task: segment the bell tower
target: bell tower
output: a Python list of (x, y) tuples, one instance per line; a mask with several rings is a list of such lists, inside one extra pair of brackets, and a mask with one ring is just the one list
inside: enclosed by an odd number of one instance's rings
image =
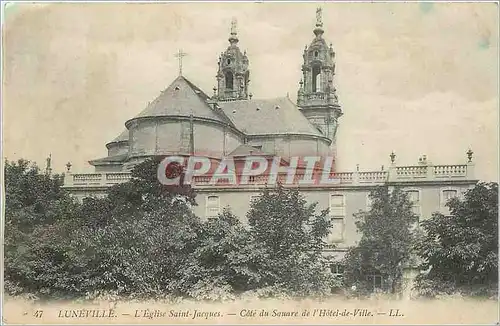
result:
[(242, 53), (237, 45), (239, 41), (236, 28), (236, 21), (234, 18), (231, 23), (231, 30), (229, 40), (230, 45), (225, 52), (221, 53), (218, 63), (218, 71), (216, 76), (218, 84), (218, 88), (216, 91), (216, 100), (222, 101), (239, 100), (247, 99), (249, 94), (248, 90), (249, 82), (249, 63), (246, 51)]
[(316, 25), (313, 31), (315, 36), (310, 45), (305, 47), (303, 54), (303, 61), (302, 70), (303, 76), (299, 84), (297, 100), (297, 105), (308, 120), (320, 130), (324, 135), (332, 140), (332, 147), (335, 148), (335, 140), (338, 123), (338, 119), (342, 114), (338, 101), (334, 85), (335, 65), (335, 53), (331, 44), (328, 46), (323, 36), (322, 10), (319, 7), (316, 12)]

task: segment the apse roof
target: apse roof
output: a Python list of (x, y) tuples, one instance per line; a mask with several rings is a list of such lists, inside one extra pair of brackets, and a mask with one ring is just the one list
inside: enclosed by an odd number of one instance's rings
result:
[(162, 116), (190, 116), (192, 113), (194, 117), (206, 118), (219, 121), (226, 123), (231, 122), (225, 117), (223, 112), (218, 112), (212, 108), (207, 102), (211, 98), (199, 88), (182, 76), (178, 76), (166, 89), (162, 91), (160, 95), (151, 102), (148, 105), (136, 118)]
[(113, 143), (117, 142), (126, 141), (129, 139), (129, 133), (128, 129), (125, 129), (123, 132), (110, 142), (108, 143)]
[(121, 154), (119, 155), (111, 156), (95, 159), (88, 162), (92, 165), (114, 164), (115, 164), (123, 162), (127, 159), (128, 155), (126, 154)]
[(282, 97), (284, 98), (243, 100), (218, 103), (226, 115), (239, 130), (250, 135), (287, 133), (298, 134), (306, 134), (320, 136), (324, 136), (317, 128), (313, 126), (299, 110), (297, 106), (287, 97)]
[(262, 156), (270, 155), (274, 155), (269, 153), (264, 152), (261, 150), (252, 146), (244, 144), (243, 144), (239, 146), (228, 155), (230, 157), (244, 156), (255, 155), (264, 155)]

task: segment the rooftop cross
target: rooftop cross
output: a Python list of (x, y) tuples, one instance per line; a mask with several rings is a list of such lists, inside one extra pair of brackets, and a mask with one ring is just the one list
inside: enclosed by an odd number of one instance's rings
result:
[(179, 68), (179, 75), (182, 76), (182, 61), (184, 56), (188, 56), (186, 55), (188, 54), (182, 51), (184, 50), (180, 49), (179, 50), (174, 56), (178, 58)]
[(234, 44), (238, 42), (237, 31), (237, 22), (236, 18), (233, 18), (231, 22), (231, 27), (229, 40), (231, 44)]

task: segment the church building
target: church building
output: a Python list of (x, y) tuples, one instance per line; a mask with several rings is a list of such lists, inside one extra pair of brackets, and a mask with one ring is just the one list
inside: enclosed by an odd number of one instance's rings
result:
[[(332, 44), (326, 41), (321, 9), (317, 10), (311, 43), (303, 50), (302, 78), (299, 82), (296, 104), (287, 96), (265, 99), (253, 98), (250, 90), (251, 80), (251, 56), (241, 50), (235, 20), (231, 26), (228, 46), (219, 56), (216, 71), (216, 86), (210, 96), (181, 74), (138, 115), (125, 121), (123, 132), (107, 144), (108, 156), (89, 161), (96, 171), (90, 174), (74, 173), (68, 163), (64, 187), (77, 197), (103, 196), (107, 188), (130, 179), (133, 166), (152, 156), (163, 155), (189, 156), (196, 153), (217, 161), (227, 157), (242, 158), (253, 155), (276, 156), (286, 159), (296, 156), (336, 156), (337, 130), (343, 114), (335, 85), (335, 54)], [(470, 149), (464, 156), (464, 161), (449, 165), (433, 165), (424, 155), (413, 166), (398, 166), (396, 153), (388, 153), (389, 167), (378, 171), (334, 171), (335, 177), (340, 181), (331, 185), (298, 185), (299, 189), (308, 201), (318, 203), (318, 210), (329, 208), (332, 227), (328, 242), (333, 246), (324, 253), (340, 260), (348, 246), (354, 245), (360, 236), (356, 231), (353, 214), (370, 208), (369, 191), (378, 185), (400, 186), (408, 191), (416, 214), (424, 219), (436, 211), (447, 212), (445, 204), (449, 198), (462, 195), (477, 182), (473, 173), (473, 154)], [(225, 206), (244, 221), (251, 202), (265, 188), (265, 182), (255, 177), (246, 185), (211, 184), (207, 178), (194, 176), (192, 185), (196, 192), (197, 206), (193, 207), (196, 214), (203, 218), (216, 218)]]

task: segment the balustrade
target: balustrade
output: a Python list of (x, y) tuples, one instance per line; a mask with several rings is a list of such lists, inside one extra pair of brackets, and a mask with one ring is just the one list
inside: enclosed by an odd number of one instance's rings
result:
[(364, 183), (374, 183), (383, 182), (387, 180), (388, 173), (384, 171), (376, 171), (374, 172), (359, 172), (359, 182)]
[(91, 183), (100, 182), (101, 178), (102, 178), (102, 174), (98, 173), (93, 173), (95, 174), (76, 174), (72, 175), (74, 184), (75, 183)]
[(437, 178), (441, 178), (446, 177), (444, 178), (453, 177), (459, 177), (466, 176), (467, 174), (467, 165), (441, 165), (437, 166), (434, 166), (434, 174)]
[(333, 178), (339, 179), (341, 184), (344, 183), (344, 184), (353, 182), (353, 172), (341, 172), (339, 173), (334, 173)]
[(404, 166), (402, 167), (396, 167), (396, 174), (397, 178), (425, 178), (427, 175), (427, 166)]
[[(468, 178), (468, 165), (447, 165), (427, 166), (423, 165), (421, 166), (402, 166), (392, 168), (388, 171), (358, 172), (339, 172), (331, 175), (330, 179), (334, 178), (338, 180), (340, 184), (368, 184), (366, 183), (379, 184), (388, 181), (410, 181), (414, 179), (427, 180), (449, 178)], [(106, 186), (126, 182), (131, 179), (131, 173), (127, 172), (109, 172), (105, 173), (69, 174), (66, 178), (66, 187), (77, 186)], [(194, 176), (192, 179), (192, 186), (207, 186), (211, 185), (211, 176)], [(268, 176), (264, 175), (259, 175), (255, 176), (249, 176), (248, 181), (248, 185), (265, 185), (268, 181)], [(280, 173), (277, 178), (277, 182), (285, 184), (288, 177), (286, 173)], [(215, 186), (219, 186), (230, 185), (229, 180), (220, 180)], [(302, 180), (305, 174), (302, 172), (295, 175), (294, 180)]]

